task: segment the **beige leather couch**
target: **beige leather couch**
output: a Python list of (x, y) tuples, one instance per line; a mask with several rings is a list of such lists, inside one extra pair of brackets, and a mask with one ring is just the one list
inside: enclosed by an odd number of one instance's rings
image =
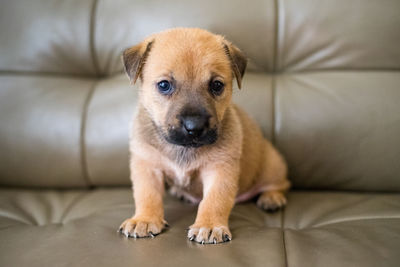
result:
[[(302, 0), (142, 1), (112, 0), (0, 0), (0, 266), (294, 266), (400, 266), (400, 1)], [(136, 103), (137, 86), (131, 87), (122, 70), (120, 55), (123, 49), (138, 42), (148, 34), (175, 26), (201, 27), (224, 35), (245, 51), (251, 62), (243, 82), (243, 90), (235, 90), (235, 101), (242, 105), (261, 125), (265, 135), (282, 151), (288, 161), (293, 189), (288, 195), (289, 203), (284, 211), (268, 214), (256, 208), (254, 202), (237, 205), (231, 214), (230, 224), (234, 240), (220, 245), (199, 245), (187, 240), (185, 229), (195, 219), (196, 207), (165, 196), (165, 215), (171, 227), (163, 234), (153, 239), (126, 239), (116, 231), (121, 222), (134, 212), (128, 170), (128, 132), (130, 119)]]

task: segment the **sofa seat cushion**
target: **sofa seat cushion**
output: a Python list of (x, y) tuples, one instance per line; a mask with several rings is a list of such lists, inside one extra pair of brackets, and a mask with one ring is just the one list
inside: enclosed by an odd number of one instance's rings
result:
[(171, 226), (166, 232), (153, 239), (127, 239), (116, 231), (122, 221), (133, 214), (134, 208), (131, 190), (127, 188), (101, 188), (90, 190), (31, 190), (2, 188), (0, 194), (0, 266), (122, 266), (126, 265), (145, 266), (149, 265), (178, 266), (219, 266), (223, 264), (227, 266), (394, 266), (400, 259), (398, 252), (400, 245), (400, 194), (348, 193), (296, 191), (289, 193), (289, 204), (284, 211), (271, 214), (258, 210), (253, 201), (235, 206), (230, 218), (230, 225), (234, 238), (231, 242), (218, 245), (200, 245), (187, 240), (185, 229), (194, 221), (197, 207), (180, 201), (169, 196), (165, 198), (165, 216)]
[(306, 191), (304, 192), (294, 192), (289, 195), (289, 204), (282, 215), (286, 253), (289, 266), (397, 266), (400, 259), (398, 251), (400, 247), (400, 194), (353, 193), (331, 192), (318, 192)]

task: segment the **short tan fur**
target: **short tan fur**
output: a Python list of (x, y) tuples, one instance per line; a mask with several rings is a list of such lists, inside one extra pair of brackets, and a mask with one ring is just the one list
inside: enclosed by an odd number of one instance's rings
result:
[[(265, 139), (256, 123), (241, 109), (232, 103), (232, 85), (235, 78), (240, 88), (247, 61), (242, 52), (223, 37), (201, 29), (191, 28), (176, 28), (152, 35), (139, 44), (126, 50), (123, 55), (125, 69), (132, 82), (141, 79), (139, 102), (131, 131), (130, 148), (131, 155), (130, 166), (136, 210), (135, 215), (122, 223), (120, 231), (129, 237), (145, 237), (158, 235), (166, 226), (162, 201), (166, 183), (172, 194), (193, 202), (200, 202), (195, 223), (189, 227), (188, 238), (199, 243), (218, 243), (231, 240), (232, 236), (228, 226), (229, 215), (236, 201), (243, 201), (260, 194), (256, 205), (268, 211), (283, 207), (286, 203), (285, 193), (289, 188), (286, 163), (280, 153)], [(215, 132), (202, 143), (195, 138), (192, 145), (179, 145), (168, 139), (172, 132), (182, 129), (182, 114), (188, 110), (200, 110), (208, 116), (207, 127)], [(161, 81), (168, 81), (173, 88), (173, 92), (166, 95), (156, 88)], [(223, 84), (223, 91), (219, 94), (213, 94), (210, 90), (210, 84), (217, 81)]]

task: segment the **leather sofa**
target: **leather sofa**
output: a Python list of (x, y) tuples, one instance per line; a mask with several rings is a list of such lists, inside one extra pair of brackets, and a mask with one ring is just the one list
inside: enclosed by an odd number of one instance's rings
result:
[[(400, 1), (257, 0), (186, 1), (70, 0), (0, 0), (0, 266), (306, 266), (400, 266)], [(165, 213), (170, 229), (153, 239), (128, 239), (116, 232), (120, 223), (134, 212), (128, 169), (128, 140), (129, 124), (136, 101), (137, 85), (131, 86), (122, 71), (120, 56), (123, 49), (138, 42), (148, 34), (176, 26), (201, 27), (224, 35), (244, 51), (249, 59), (249, 67), (243, 81), (243, 89), (234, 93), (234, 100), (245, 108), (262, 127), (264, 133), (286, 157), (293, 189), (288, 195), (288, 205), (282, 212), (266, 213), (256, 208), (254, 201), (236, 205), (230, 217), (230, 225), (234, 240), (218, 245), (200, 245), (187, 240), (185, 230), (194, 220), (197, 207), (165, 195)]]

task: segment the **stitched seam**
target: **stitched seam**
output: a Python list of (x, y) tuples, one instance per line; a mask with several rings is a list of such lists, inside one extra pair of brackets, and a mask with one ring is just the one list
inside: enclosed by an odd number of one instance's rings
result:
[(273, 52), (272, 67), (272, 71), (275, 72), (277, 71), (278, 59), (278, 39), (279, 21), (279, 5), (278, 1), (280, 0), (275, 0), (274, 3), (275, 18), (274, 19), (274, 33)]
[(284, 258), (285, 266), (287, 267), (288, 265), (287, 250), (285, 237), (285, 233), (286, 229), (284, 227), (284, 210), (282, 210), (281, 221), (282, 238), (284, 253)]
[(89, 47), (93, 65), (94, 70), (96, 75), (100, 75), (100, 69), (98, 63), (97, 52), (95, 46), (95, 29), (96, 15), (98, 0), (94, 0), (93, 3), (90, 13), (90, 23), (89, 28), (90, 32), (89, 39)]
[[(276, 143), (276, 78), (274, 74), (272, 77), (271, 87), (272, 85), (271, 94), (271, 142), (274, 146)], [(275, 22), (273, 50), (273, 65), (272, 69), (273, 73), (277, 73), (278, 57), (278, 45), (279, 45), (278, 41), (279, 19), (279, 0), (275, 0), (274, 2)]]
[(276, 120), (276, 76), (274, 75), (272, 76), (271, 89), (271, 142), (274, 146), (276, 143)]
[[(81, 163), (82, 167), (83, 177), (89, 187), (92, 187), (93, 185), (90, 178), (88, 168), (87, 158), (86, 141), (85, 137), (87, 122), (88, 110), (89, 104), (96, 88), (97, 81), (95, 81), (89, 91), (84, 103), (82, 114), (81, 123), (80, 143), (81, 151)], [(95, 28), (96, 12), (97, 8), (98, 0), (94, 0), (92, 6), (90, 13), (89, 36), (89, 49), (92, 60), (94, 70), (96, 75), (100, 74), (98, 63), (97, 55), (94, 42), (95, 34)]]
[(89, 75), (76, 73), (61, 73), (41, 71), (28, 71), (8, 70), (0, 70), (0, 76), (12, 75), (17, 76), (36, 76), (34, 77), (41, 76), (47, 76), (65, 78), (74, 78), (79, 79), (77, 78), (84, 79), (93, 79), (93, 75)]
[[(94, 79), (95, 77), (91, 75), (76, 73), (61, 73), (46, 71), (31, 71), (27, 70), (22, 71), (18, 70), (0, 70), (0, 76), (12, 75), (19, 76), (46, 76), (66, 78)], [(286, 74), (305, 74), (322, 73), (337, 72), (341, 73), (358, 72), (391, 72), (389, 73), (396, 72), (400, 72), (400, 68), (363, 68), (365, 69), (357, 68), (346, 69), (342, 68), (329, 68), (325, 69), (308, 69), (292, 71), (285, 71)], [(112, 72), (108, 77), (119, 75), (124, 73), (122, 71)], [(258, 71), (251, 71), (251, 73), (265, 73)]]
[(89, 187), (92, 187), (93, 185), (90, 178), (88, 168), (87, 158), (86, 141), (85, 136), (87, 124), (88, 110), (89, 105), (93, 96), (95, 89), (96, 89), (97, 81), (95, 81), (89, 90), (88, 94), (85, 100), (83, 107), (81, 122), (80, 143), (81, 151), (81, 163), (83, 175), (83, 177)]
[(329, 226), (333, 225), (346, 223), (353, 222), (361, 221), (374, 220), (382, 220), (393, 219), (397, 220), (400, 219), (400, 215), (392, 215), (394, 216), (389, 216), (383, 217), (385, 216), (377, 217), (372, 217), (374, 216), (368, 217), (360, 218), (342, 219), (334, 220), (323, 223), (317, 223), (313, 225), (310, 227), (300, 228), (295, 230), (306, 230)]

